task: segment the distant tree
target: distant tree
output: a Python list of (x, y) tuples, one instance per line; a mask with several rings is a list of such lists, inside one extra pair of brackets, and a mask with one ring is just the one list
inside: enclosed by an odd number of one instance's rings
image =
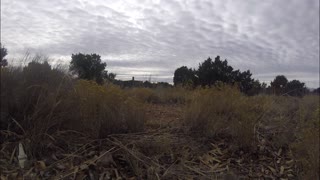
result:
[[(241, 72), (238, 70), (232, 72), (232, 81), (239, 85), (240, 90), (246, 94), (248, 94), (253, 95), (259, 93), (255, 91), (257, 91), (261, 89), (261, 85), (259, 81), (255, 81), (252, 77), (251, 79), (252, 74), (249, 70), (242, 72)], [(256, 89), (253, 89), (254, 88)]]
[(320, 95), (320, 87), (318, 87), (318, 88), (313, 90), (313, 93), (316, 94)]
[(0, 45), (0, 66), (3, 67), (7, 66), (8, 64), (7, 59), (5, 59), (5, 57), (8, 53), (6, 48), (5, 47), (1, 45), (1, 42)]
[(251, 80), (250, 83), (250, 88), (246, 89), (246, 92), (245, 93), (252, 96), (252, 95), (256, 95), (263, 92), (265, 84), (262, 83), (262, 84), (258, 81), (260, 80), (253, 80), (251, 85)]
[(156, 87), (167, 88), (172, 87), (172, 85), (167, 82), (157, 82), (156, 85)]
[(286, 86), (286, 93), (291, 96), (300, 96), (300, 97), (304, 95), (305, 94), (307, 90), (305, 86), (305, 83), (301, 82), (298, 80), (293, 80), (289, 82), (288, 82)]
[[(23, 75), (26, 81), (27, 82), (31, 84), (40, 84), (48, 82), (50, 78), (52, 72), (53, 72), (51, 67), (49, 63), (46, 61), (42, 62), (32, 61), (28, 63), (28, 65), (23, 68)], [(54, 85), (54, 81), (49, 83), (53, 83)], [(52, 77), (51, 82), (53, 79)]]
[(174, 75), (174, 80), (173, 78), (174, 84), (175, 85), (195, 85), (196, 78), (194, 70), (187, 68), (189, 67), (183, 66), (175, 70)]
[(220, 81), (224, 83), (228, 83), (232, 82), (232, 75), (233, 69), (230, 65), (229, 67), (227, 60), (222, 61), (220, 60), (220, 56), (217, 56), (213, 62), (209, 56), (209, 58), (199, 65), (199, 67), (197, 73), (200, 85), (205, 86), (209, 85), (209, 86), (213, 85), (218, 81)]
[(229, 84), (234, 84), (238, 85), (241, 91), (242, 92), (246, 94), (251, 95), (257, 94), (259, 89), (261, 89), (261, 85), (259, 81), (255, 81), (252, 77), (251, 79), (252, 74), (249, 70), (242, 72), (239, 70), (233, 70), (233, 67), (229, 65), (228, 64), (227, 60), (222, 61), (221, 59), (220, 61), (220, 56), (217, 56), (213, 62), (209, 56), (209, 58), (199, 65), (199, 67), (197, 73), (199, 80), (200, 85), (205, 86), (209, 85), (210, 86), (216, 84), (217, 82)]
[(114, 73), (108, 73), (108, 78), (112, 80), (114, 80), (116, 78), (116, 74)]
[(143, 87), (152, 88), (153, 86), (153, 84), (152, 83), (148, 81), (144, 81), (143, 83)]
[(72, 54), (72, 58), (69, 69), (72, 73), (77, 75), (80, 79), (94, 80), (99, 84), (103, 84), (103, 78), (105, 71), (106, 63), (102, 63), (101, 60), (101, 56), (97, 54), (85, 54), (80, 53), (76, 54)]
[(262, 88), (265, 89), (267, 88), (267, 85), (264, 81), (261, 85)]
[(277, 95), (285, 93), (286, 87), (286, 86), (288, 82), (287, 78), (283, 75), (280, 75), (276, 76), (274, 80), (271, 83), (271, 87), (275, 94), (277, 94)]
[(111, 82), (115, 82), (114, 81), (116, 77), (116, 74), (114, 73), (107, 73), (109, 72), (104, 70), (102, 73), (104, 75), (102, 75), (104, 79), (105, 79)]

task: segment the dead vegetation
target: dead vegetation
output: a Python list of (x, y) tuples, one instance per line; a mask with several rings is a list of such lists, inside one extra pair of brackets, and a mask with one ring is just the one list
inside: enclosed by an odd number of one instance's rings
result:
[[(110, 84), (101, 86), (91, 81), (75, 80), (58, 69), (50, 67), (47, 63), (34, 62), (23, 68), (1, 68), (1, 134), (0, 165), (1, 179), (150, 179), (288, 179), (314, 179), (319, 177), (319, 96), (307, 96), (300, 98), (264, 95), (249, 97), (240, 93), (236, 88), (222, 85), (216, 88), (204, 88), (191, 90), (180, 87), (149, 89), (145, 88), (123, 89)], [(22, 144), (26, 155), (26, 160), (23, 167), (19, 164), (21, 160), (19, 144)]]
[(78, 133), (70, 131), (60, 131), (51, 135), (51, 138), (46, 141), (47, 150), (51, 148), (50, 155), (37, 159), (28, 159), (28, 165), (23, 169), (19, 168), (16, 164), (18, 160), (15, 154), (18, 142), (8, 142), (3, 145), (2, 154), (6, 163), (1, 165), (2, 176), (11, 179), (17, 179), (18, 177), (46, 179), (159, 179), (196, 179), (200, 177), (203, 179), (222, 179), (227, 176), (231, 176), (235, 179), (240, 178), (284, 178), (294, 178), (297, 174), (297, 164), (290, 153), (281, 149), (274, 149), (267, 145), (256, 154), (246, 151), (234, 151), (231, 147), (228, 139), (220, 138), (210, 139), (190, 136), (189, 134), (174, 128), (166, 128), (147, 131), (142, 133), (110, 135), (104, 139), (93, 139)]

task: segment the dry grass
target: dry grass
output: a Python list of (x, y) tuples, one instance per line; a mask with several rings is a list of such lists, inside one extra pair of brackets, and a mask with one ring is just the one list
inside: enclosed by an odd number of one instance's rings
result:
[(320, 109), (319, 100), (319, 96), (306, 96), (302, 98), (274, 96), (259, 96), (247, 97), (241, 94), (237, 89), (226, 86), (215, 88), (199, 89), (194, 92), (192, 102), (187, 107), (185, 111), (185, 124), (190, 127), (191, 132), (195, 133), (199, 133), (207, 137), (225, 137), (232, 140), (231, 144), (235, 144), (242, 149), (246, 149), (252, 152), (254, 152), (266, 146), (270, 147), (276, 151), (281, 149), (293, 152), (294, 157), (301, 166), (299, 177), (305, 179), (311, 179), (315, 177), (319, 177), (319, 113)]
[(314, 113), (319, 106), (319, 96), (306, 96), (302, 98), (271, 96), (258, 96), (248, 97), (243, 95), (235, 88), (227, 86), (219, 86), (221, 87), (200, 89), (194, 91), (191, 102), (186, 108), (185, 121), (185, 125), (190, 127), (190, 131), (200, 133), (208, 137), (225, 136), (231, 138), (238, 147), (255, 149), (258, 141), (265, 140), (269, 141), (276, 148), (288, 148), (291, 143), (296, 139), (297, 133), (304, 129), (305, 123), (310, 123), (310, 119), (314, 119)]
[[(214, 88), (203, 88), (191, 90), (180, 87), (151, 89), (145, 88), (122, 89), (111, 84), (101, 86), (92, 81), (78, 80), (73, 79), (57, 68), (53, 68), (45, 62), (32, 62), (27, 67), (13, 68), (1, 68), (1, 142), (2, 148), (0, 152), (8, 161), (1, 169), (14, 169), (16, 147), (19, 141), (23, 143), (29, 157), (39, 159), (47, 157), (53, 153), (61, 155), (56, 162), (67, 161), (64, 155), (70, 153), (78, 157), (67, 156), (68, 160), (72, 159), (75, 165), (71, 170), (81, 166), (89, 160), (103, 159), (104, 150), (101, 143), (104, 142), (105, 150), (110, 150), (109, 156), (113, 157), (115, 162), (108, 164), (112, 170), (112, 177), (118, 177), (117, 172), (129, 173), (131, 177), (136, 176), (145, 179), (157, 179), (182, 176), (224, 177), (223, 173), (229, 172), (229, 167), (239, 168), (249, 173), (248, 167), (259, 175), (261, 168), (269, 169), (274, 177), (297, 177), (303, 179), (312, 179), (319, 176), (319, 115), (320, 111), (319, 96), (306, 96), (302, 98), (275, 96), (255, 96), (249, 97), (242, 94), (234, 87), (221, 85)], [(144, 132), (146, 107), (149, 107), (148, 115), (150, 122), (154, 127)], [(287, 161), (291, 160), (293, 156), (299, 165), (297, 169), (294, 163), (287, 166)], [(95, 164), (96, 171), (103, 174), (105, 170)], [(263, 156), (265, 160), (255, 159), (256, 154)], [(91, 139), (106, 138), (99, 142)], [(180, 125), (181, 118), (185, 127)], [(279, 164), (273, 164), (276, 158)], [(46, 171), (54, 172), (48, 167)], [(88, 168), (82, 170), (91, 172)], [(67, 135), (62, 134), (69, 130)], [(74, 174), (81, 175), (80, 171)]]
[(305, 179), (312, 179), (315, 177), (319, 177), (319, 135), (320, 110), (319, 101), (316, 100), (320, 97), (314, 96), (310, 96), (308, 97), (304, 97), (302, 101), (302, 105), (300, 107), (299, 111), (300, 122), (299, 127), (296, 133), (296, 137), (295, 141), (291, 145), (295, 157), (301, 165), (302, 167), (300, 174), (300, 178)]
[(130, 96), (135, 98), (141, 102), (156, 103), (160, 101), (159, 97), (156, 94), (153, 90), (154, 89), (148, 88), (133, 88), (131, 89), (127, 89), (127, 94)]
[(229, 136), (234, 140), (235, 144), (242, 148), (251, 148), (254, 144), (255, 140), (255, 127), (259, 119), (259, 117), (266, 107), (267, 102), (265, 97), (256, 97), (252, 98), (244, 96), (235, 88), (227, 86), (223, 86), (216, 88), (211, 88), (199, 89), (194, 92), (193, 98), (191, 104), (187, 107), (185, 117), (185, 124), (191, 127), (191, 131), (196, 131), (208, 137), (221, 136)]
[(58, 130), (65, 129), (75, 130), (96, 138), (103, 137), (113, 133), (122, 133), (142, 131), (144, 126), (145, 115), (143, 105), (133, 98), (127, 96), (125, 92), (114, 85), (100, 86), (93, 82), (73, 79), (57, 68), (52, 68), (47, 62), (33, 61), (25, 67), (16, 68), (10, 67), (1, 69), (1, 130), (17, 133), (20, 138), (8, 139), (5, 137), (1, 136), (1, 142), (11, 140), (15, 141), (20, 140), (26, 141), (28, 154), (34, 156), (39, 156), (43, 153), (47, 153), (47, 140), (50, 139), (50, 134), (54, 133)]
[[(58, 110), (62, 99), (66, 98), (65, 91), (72, 85), (72, 81), (63, 73), (59, 69), (53, 68), (46, 62), (37, 62), (33, 61), (25, 67), (16, 68), (10, 67), (1, 69), (1, 130), (5, 130), (16, 133), (32, 145), (28, 147), (29, 155), (38, 156), (44, 151), (46, 142), (45, 139), (49, 138), (49, 134), (57, 130), (63, 120), (61, 116), (64, 112)], [(5, 139), (5, 136), (3, 140), (1, 137), (1, 142), (15, 139)]]
[(144, 112), (142, 104), (129, 97), (118, 87), (112, 85), (106, 86), (101, 86), (92, 81), (78, 80), (73, 90), (69, 92), (69, 99), (66, 100), (66, 106), (71, 108), (66, 117), (70, 116), (66, 122), (67, 129), (74, 129), (84, 133), (88, 133), (93, 137), (105, 137), (110, 134), (117, 133), (122, 133), (142, 131), (144, 126)]
[(159, 104), (184, 104), (190, 101), (189, 97), (191, 93), (191, 90), (188, 90), (182, 87), (167, 88), (163, 87), (158, 87), (156, 88), (136, 88), (128, 89), (127, 91), (129, 96), (135, 97), (136, 98), (142, 102), (152, 103)]

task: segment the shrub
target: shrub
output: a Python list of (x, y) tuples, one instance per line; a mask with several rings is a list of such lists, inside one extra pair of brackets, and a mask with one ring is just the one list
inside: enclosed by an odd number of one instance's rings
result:
[(259, 121), (260, 125), (260, 132), (266, 140), (270, 141), (274, 144), (272, 144), (275, 148), (288, 147), (289, 143), (294, 140), (294, 133), (296, 130), (297, 124), (297, 120), (295, 119), (299, 106), (299, 99), (294, 97), (274, 96), (266, 96), (269, 101), (269, 105), (267, 109), (263, 112), (261, 117)]
[(265, 98), (261, 96), (253, 98), (245, 96), (233, 87), (223, 85), (215, 88), (197, 89), (193, 95), (190, 105), (187, 107), (185, 120), (186, 125), (190, 126), (190, 130), (199, 132), (207, 137), (211, 137), (219, 135), (230, 137), (234, 140), (235, 144), (242, 148), (251, 148), (255, 141), (255, 125), (256, 125), (260, 115), (266, 107), (266, 102)]
[(270, 140), (276, 148), (287, 147), (289, 146), (291, 142), (295, 141), (298, 132), (304, 128), (304, 124), (308, 123), (313, 117), (314, 112), (319, 105), (318, 97), (314, 96), (306, 96), (302, 98), (291, 97), (279, 96), (269, 96), (269, 106), (265, 111), (260, 121), (262, 133), (264, 133), (264, 137)]
[(76, 84), (73, 91), (70, 92), (69, 107), (72, 103), (73, 113), (71, 114), (76, 114), (77, 119), (72, 116), (67, 122), (69, 128), (74, 128), (79, 131), (85, 132), (94, 137), (104, 137), (112, 133), (121, 133), (141, 131), (145, 120), (144, 115), (143, 106), (134, 99), (129, 97), (118, 87), (110, 85), (107, 87), (99, 85), (93, 81), (79, 80)]
[(320, 130), (319, 132), (320, 121), (319, 116), (320, 118), (320, 109), (319, 102), (316, 96), (306, 96), (302, 101), (300, 108), (300, 120), (299, 128), (296, 134), (297, 139), (291, 145), (293, 152), (295, 157), (302, 166), (302, 171), (300, 175), (302, 179), (311, 179), (315, 177), (319, 177), (319, 136)]
[[(52, 69), (50, 65), (46, 62), (37, 62), (33, 61), (23, 68), (12, 68), (14, 67), (2, 68), (1, 73), (1, 120), (5, 121), (3, 125), (1, 122), (1, 129), (7, 129), (13, 118), (25, 128), (27, 129), (31, 129), (36, 120), (44, 121), (44, 119), (52, 118), (52, 112), (59, 100), (63, 95), (63, 91), (69, 88), (70, 81), (67, 84), (68, 78), (58, 69)], [(45, 125), (53, 124), (53, 120), (47, 120), (51, 122)]]
[[(1, 130), (8, 130), (16, 133), (22, 136), (32, 145), (28, 149), (29, 153), (33, 155), (39, 155), (42, 151), (45, 145), (44, 139), (48, 137), (47, 135), (56, 130), (62, 122), (63, 118), (60, 118), (60, 111), (56, 111), (62, 99), (66, 98), (66, 94), (64, 94), (71, 84), (67, 76), (58, 69), (52, 68), (47, 62), (37, 62), (33, 61), (23, 68), (19, 67), (15, 68), (13, 67), (1, 68)], [(3, 136), (0, 141), (5, 140)]]
[[(142, 131), (145, 119), (143, 106), (134, 98), (127, 96), (125, 92), (119, 88), (111, 85), (105, 86), (100, 86), (95, 82), (73, 79), (57, 68), (53, 68), (46, 62), (36, 61), (32, 61), (25, 67), (9, 67), (1, 68), (1, 130), (11, 131), (20, 135), (19, 137), (27, 141), (30, 147), (26, 147), (29, 154), (34, 156), (41, 155), (45, 150), (49, 135), (59, 130), (68, 129), (80, 131), (93, 137), (104, 137), (112, 133), (121, 133)], [(1, 142), (9, 140), (1, 136)]]

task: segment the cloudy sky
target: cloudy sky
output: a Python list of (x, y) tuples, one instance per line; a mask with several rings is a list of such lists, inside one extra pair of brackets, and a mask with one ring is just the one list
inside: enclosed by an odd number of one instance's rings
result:
[(107, 70), (117, 73), (119, 79), (129, 79), (132, 75), (141, 80), (164, 81), (172, 82), (173, 73), (175, 69), (183, 65), (190, 67), (195, 67), (209, 56), (213, 58), (218, 55), (227, 60), (234, 67), (243, 71), (250, 69), (254, 77), (262, 81), (268, 82), (279, 74), (284, 74), (290, 80), (295, 78), (305, 82), (310, 87), (319, 87), (319, 0), (165, 0), (36, 0), (1, 0), (1, 41), (9, 51), (8, 58), (12, 61), (16, 61), (27, 52), (44, 54), (60, 62), (68, 64), (72, 53), (99, 53), (108, 64)]

